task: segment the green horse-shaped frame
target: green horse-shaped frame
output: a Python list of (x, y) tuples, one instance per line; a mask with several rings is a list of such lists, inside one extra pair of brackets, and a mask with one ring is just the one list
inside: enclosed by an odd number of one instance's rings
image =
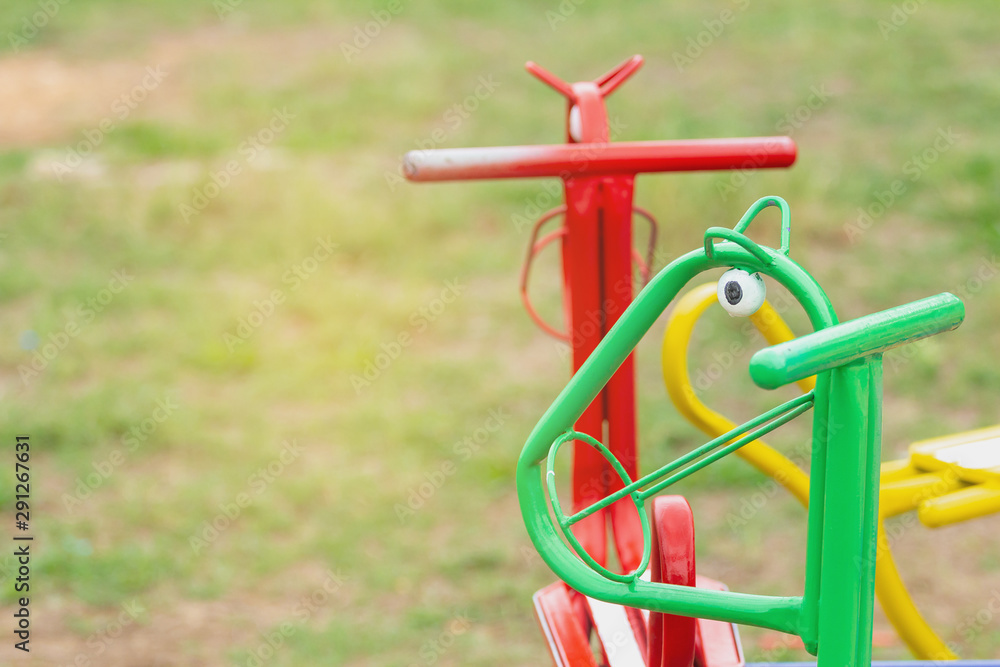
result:
[[(964, 316), (964, 306), (956, 296), (945, 293), (841, 324), (826, 294), (809, 273), (789, 257), (790, 215), (786, 201), (774, 196), (759, 199), (732, 229), (711, 226), (704, 235), (704, 247), (681, 256), (662, 270), (642, 291), (537, 423), (527, 441), (517, 464), (517, 489), (524, 522), (534, 545), (549, 567), (574, 590), (604, 601), (661, 612), (764, 627), (798, 635), (822, 667), (858, 667), (870, 665), (881, 443), (882, 353), (892, 348), (958, 327)], [(697, 274), (715, 268), (737, 268), (769, 276), (787, 289), (803, 307), (815, 332), (760, 351), (750, 361), (750, 376), (759, 387), (771, 389), (817, 374), (816, 389), (771, 410), (634, 482), (602, 443), (572, 429), (576, 421), (678, 293)], [(670, 485), (809, 410), (816, 411), (813, 420), (805, 584), (802, 597), (763, 596), (655, 583), (639, 579), (649, 564), (652, 540), (643, 502)], [(625, 497), (631, 497), (640, 516), (645, 547), (641, 564), (628, 574), (615, 573), (597, 563), (576, 540), (570, 527), (579, 520)], [(559, 446), (568, 441), (582, 441), (602, 452), (621, 477), (625, 487), (572, 516), (565, 516), (556, 496), (554, 462)], [(759, 212), (772, 205), (781, 211), (781, 247), (777, 250), (754, 243), (743, 233)]]

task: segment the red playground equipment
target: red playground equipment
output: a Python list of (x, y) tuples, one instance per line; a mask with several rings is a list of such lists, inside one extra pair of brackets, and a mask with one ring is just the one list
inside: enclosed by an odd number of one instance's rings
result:
[[(637, 54), (595, 80), (568, 84), (532, 61), (526, 64), (527, 71), (567, 98), (565, 145), (445, 149), (408, 152), (402, 169), (409, 180), (420, 182), (510, 178), (562, 178), (566, 203), (547, 212), (535, 223), (521, 277), (521, 294), (530, 316), (548, 333), (572, 345), (572, 372), (576, 372), (634, 298), (633, 260), (646, 278), (651, 270), (651, 251), (645, 259), (633, 249), (633, 215), (637, 214), (651, 223), (650, 252), (655, 242), (656, 222), (649, 213), (633, 204), (634, 178), (641, 173), (789, 167), (797, 157), (795, 143), (788, 137), (621, 142), (611, 143), (605, 99), (641, 67), (643, 59)], [(576, 430), (601, 440), (607, 427), (609, 448), (633, 478), (637, 474), (634, 359), (630, 356), (576, 424)], [(609, 522), (620, 562), (625, 571), (635, 567), (641, 557), (642, 543), (637, 517), (626, 499), (578, 523), (573, 530), (587, 551), (604, 565), (607, 558), (606, 534)], [(566, 330), (560, 331), (542, 320), (532, 306), (526, 289), (532, 260), (541, 249), (557, 239), (561, 241)], [(598, 451), (576, 443), (573, 461), (573, 508), (575, 512), (621, 487), (621, 481)], [(539, 239), (541, 227), (558, 216), (564, 218), (560, 228)]]

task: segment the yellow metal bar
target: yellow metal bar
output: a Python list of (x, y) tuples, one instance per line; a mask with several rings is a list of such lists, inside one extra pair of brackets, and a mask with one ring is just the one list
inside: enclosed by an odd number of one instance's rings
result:
[(918, 506), (918, 516), (922, 523), (930, 527), (937, 527), (980, 517), (1000, 511), (1000, 488), (989, 485), (975, 485), (955, 492), (925, 500)]
[(912, 465), (911, 461), (907, 459), (898, 459), (896, 460), (883, 462), (881, 469), (880, 481), (880, 485), (884, 485), (888, 483), (903, 480), (922, 472)]
[(880, 486), (880, 505), (882, 518), (887, 518), (917, 509), (922, 503), (938, 496), (951, 493), (967, 486), (953, 473), (946, 471), (927, 473), (921, 473), (914, 469), (914, 474), (909, 477), (887, 482), (883, 480)]

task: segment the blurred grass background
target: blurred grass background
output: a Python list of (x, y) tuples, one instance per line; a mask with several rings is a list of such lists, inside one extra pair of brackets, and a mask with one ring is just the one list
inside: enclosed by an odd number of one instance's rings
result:
[[(532, 326), (520, 307), (515, 281), (529, 230), (515, 223), (536, 202), (551, 201), (547, 183), (523, 181), (418, 186), (398, 182), (398, 157), (413, 148), (558, 143), (564, 103), (521, 69), (532, 58), (567, 80), (592, 79), (634, 52), (644, 54), (647, 66), (608, 101), (623, 140), (791, 134), (799, 144), (799, 162), (788, 172), (641, 176), (636, 201), (659, 216), (658, 266), (698, 245), (707, 225), (731, 226), (757, 196), (778, 193), (792, 204), (792, 256), (819, 278), (844, 320), (948, 289), (966, 298), (968, 316), (961, 330), (886, 360), (885, 457), (900, 456), (912, 440), (998, 422), (1000, 179), (1000, 9), (988, 2), (843, 2), (808, 5), (778, 0), (686, 2), (333, 2), (55, 0), (6, 4), (0, 12), (0, 302), (0, 390), (4, 441), (30, 433), (33, 448), (33, 665), (536, 665), (548, 662), (529, 596), (553, 579), (525, 538), (514, 493), (514, 462), (527, 433), (568, 377), (566, 353)], [(678, 488), (692, 499), (698, 527), (699, 570), (747, 592), (796, 594), (801, 587), (805, 516), (794, 500), (777, 492), (738, 529), (725, 520), (766, 487), (740, 460), (727, 460)], [(930, 532), (904, 516), (890, 532), (907, 582), (932, 624), (967, 657), (1000, 657), (1000, 626), (988, 606), (1000, 592), (997, 518)], [(660, 324), (638, 350), (642, 461), (647, 468), (704, 440), (670, 408), (659, 374)], [(706, 393), (706, 401), (745, 418), (775, 401), (746, 379), (747, 352)], [(716, 352), (742, 340), (738, 324), (716, 311), (700, 329), (691, 369), (709, 368)], [(777, 635), (747, 628), (743, 635), (749, 659), (790, 660), (805, 655)], [(541, 257), (534, 292), (545, 313), (558, 313), (557, 256)], [(907, 655), (879, 615), (877, 658)], [(0, 617), (12, 610), (11, 559), (0, 559)], [(786, 451), (801, 445), (806, 432), (794, 428), (773, 438)], [(875, 205), (898, 180), (904, 189), (881, 214)], [(0, 484), (0, 509), (12, 513), (13, 488)], [(717, 36), (708, 29), (726, 10), (732, 19)], [(5, 641), (0, 663), (19, 658)], [(494, 91), (474, 97), (484, 78)], [(860, 211), (876, 212), (860, 229)]]

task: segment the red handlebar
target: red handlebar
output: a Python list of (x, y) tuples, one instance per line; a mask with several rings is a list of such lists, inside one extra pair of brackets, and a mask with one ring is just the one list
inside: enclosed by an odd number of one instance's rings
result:
[(403, 172), (407, 180), (420, 182), (510, 178), (560, 177), (680, 171), (719, 170), (750, 168), (778, 168), (790, 166), (796, 159), (796, 145), (790, 137), (775, 136), (752, 138), (655, 141), (476, 148), (443, 149), (408, 152), (404, 157)]

